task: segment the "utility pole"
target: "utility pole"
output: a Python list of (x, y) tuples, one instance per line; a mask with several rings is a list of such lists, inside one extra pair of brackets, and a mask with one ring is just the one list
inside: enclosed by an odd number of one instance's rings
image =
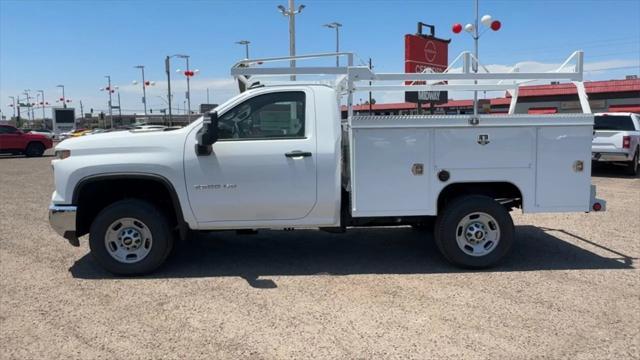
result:
[(13, 116), (14, 120), (16, 116), (16, 101), (14, 96), (10, 96), (8, 97), (12, 99)]
[[(290, 51), (290, 56), (293, 57), (295, 56), (295, 16), (300, 13), (305, 7), (305, 5), (300, 5), (296, 11), (295, 7), (294, 0), (289, 0), (289, 9), (286, 9), (283, 5), (279, 5), (278, 8), (283, 16), (289, 16), (289, 31), (290, 45), (289, 43)], [(290, 66), (292, 70), (296, 68), (296, 62), (294, 58), (290, 62)], [(291, 80), (295, 81), (296, 77), (295, 75), (291, 75)]]
[(167, 76), (167, 98), (168, 102), (169, 120), (169, 124), (171, 127), (172, 123), (172, 119), (171, 98), (171, 93), (170, 72), (170, 56), (166, 56), (165, 61), (165, 68)]
[(119, 120), (122, 125), (122, 112), (120, 98), (120, 93), (118, 88), (117, 97), (118, 101), (119, 119)]
[(139, 66), (135, 66), (135, 68), (141, 69), (142, 77), (142, 84), (143, 96), (142, 100), (144, 107), (144, 115), (146, 120), (147, 118), (147, 112), (146, 93), (146, 84), (145, 79), (144, 66), (142, 65), (137, 65)]
[[(369, 91), (369, 115), (371, 115), (373, 114), (372, 107), (372, 93), (373, 92)], [(372, 60), (373, 59), (369, 58), (369, 69), (372, 70), (373, 68), (372, 64)], [(371, 81), (370, 81), (369, 82), (370, 87), (372, 83)]]
[(64, 85), (59, 85), (55, 86), (58, 87), (62, 89), (62, 98), (63, 108), (66, 108), (67, 106), (66, 104), (65, 89)]
[(111, 85), (111, 77), (108, 75), (104, 76), (108, 79), (108, 86), (107, 88), (109, 96), (108, 106), (110, 122), (111, 129), (115, 128), (114, 127), (112, 109), (112, 93), (113, 91)]
[[(479, 35), (478, 31), (479, 23), (479, 0), (475, 0), (475, 22), (473, 38), (474, 40), (474, 53), (475, 59), (472, 63), (474, 73), (478, 72), (479, 47)], [(478, 94), (477, 90), (474, 90), (474, 99), (473, 106), (474, 116), (478, 116)], [(477, 80), (474, 80), (474, 84), (477, 84)]]
[(44, 90), (36, 90), (41, 94), (42, 98), (42, 113), (43, 123), (44, 125), (45, 115), (45, 107), (46, 103), (45, 99)]
[(28, 105), (27, 112), (27, 118), (29, 121), (33, 121), (33, 106), (31, 105), (30, 94), (29, 95), (30, 90), (28, 89), (27, 88), (24, 92), (24, 96), (25, 94), (27, 98), (27, 107)]

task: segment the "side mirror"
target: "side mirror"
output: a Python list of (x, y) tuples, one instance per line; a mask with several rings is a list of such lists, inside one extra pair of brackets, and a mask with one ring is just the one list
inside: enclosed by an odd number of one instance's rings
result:
[(215, 111), (211, 113), (210, 112), (209, 116), (204, 118), (203, 123), (203, 128), (199, 131), (197, 135), (197, 139), (196, 152), (198, 156), (204, 156), (212, 154), (212, 146), (218, 139), (218, 115)]

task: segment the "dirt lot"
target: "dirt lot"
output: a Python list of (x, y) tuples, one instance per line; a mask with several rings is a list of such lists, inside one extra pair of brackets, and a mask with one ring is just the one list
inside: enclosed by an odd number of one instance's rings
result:
[(49, 158), (0, 157), (0, 358), (183, 358), (505, 358), (569, 358), (573, 359), (640, 358), (640, 279), (637, 260), (640, 255), (640, 179), (624, 177), (617, 169), (603, 169), (593, 176), (600, 195), (608, 200), (608, 212), (595, 214), (515, 215), (518, 242), (506, 263), (491, 271), (471, 272), (456, 270), (441, 259), (429, 235), (410, 229), (358, 229), (342, 235), (311, 231), (289, 232), (262, 232), (257, 235), (216, 234), (197, 236), (175, 254), (160, 272), (145, 278), (115, 278), (98, 268), (88, 253), (86, 240), (79, 249), (72, 247), (48, 227), (47, 208), (53, 186)]

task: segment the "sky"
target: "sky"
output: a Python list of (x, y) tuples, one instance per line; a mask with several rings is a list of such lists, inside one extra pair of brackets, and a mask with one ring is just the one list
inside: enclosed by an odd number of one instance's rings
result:
[[(182, 53), (190, 56), (191, 68), (200, 70), (191, 80), (192, 109), (207, 101), (206, 88), (210, 89), (210, 103), (220, 103), (238, 93), (229, 73), (230, 67), (244, 56), (244, 47), (234, 43), (239, 40), (250, 40), (250, 57), (287, 56), (289, 49), (288, 20), (277, 11), (277, 5), (286, 5), (286, 0), (131, 0), (127, 1), (73, 0), (0, 0), (0, 109), (3, 115), (12, 116), (9, 96), (19, 96), (28, 88), (34, 97), (37, 90), (44, 90), (46, 100), (52, 104), (62, 95), (58, 84), (64, 84), (66, 96), (78, 110), (81, 100), (85, 111), (106, 111), (108, 94), (99, 90), (107, 85), (105, 75), (111, 75), (112, 85), (119, 86), (123, 113), (143, 113), (141, 86), (132, 84), (133, 80), (140, 80), (140, 71), (134, 65), (144, 65), (146, 78), (157, 83), (147, 90), (148, 107), (156, 110), (165, 107), (166, 87), (165, 56)], [(589, 80), (618, 79), (640, 72), (640, 0), (480, 0), (480, 16), (488, 13), (503, 24), (499, 32), (486, 31), (480, 40), (480, 61), (493, 71), (506, 69), (518, 63), (528, 70), (549, 70), (561, 63), (575, 50), (585, 50), (585, 77)], [(473, 50), (473, 41), (467, 33), (456, 35), (451, 32), (452, 24), (474, 22), (473, 0), (296, 0), (296, 6), (302, 3), (306, 6), (296, 20), (296, 49), (298, 54), (335, 51), (335, 31), (321, 26), (334, 20), (343, 24), (340, 35), (341, 50), (356, 52), (357, 62), (364, 64), (371, 57), (376, 71), (401, 72), (404, 68), (404, 34), (415, 33), (418, 20), (435, 25), (437, 37), (452, 39), (449, 49), (450, 62), (460, 51)], [(174, 70), (184, 69), (184, 59), (172, 59), (172, 85), (175, 107), (183, 109), (186, 87), (185, 77)], [(403, 95), (373, 94), (379, 102), (400, 100)]]

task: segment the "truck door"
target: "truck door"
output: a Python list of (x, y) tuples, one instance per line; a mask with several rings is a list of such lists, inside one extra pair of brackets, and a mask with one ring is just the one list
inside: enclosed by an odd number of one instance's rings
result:
[(185, 176), (190, 205), (198, 222), (291, 220), (304, 218), (316, 204), (316, 160), (315, 113), (313, 107), (313, 93), (309, 91), (281, 91), (260, 93), (219, 114), (219, 140), (212, 146), (213, 152), (208, 156), (196, 156), (194, 149), (196, 141), (196, 131), (192, 131), (185, 145)]

